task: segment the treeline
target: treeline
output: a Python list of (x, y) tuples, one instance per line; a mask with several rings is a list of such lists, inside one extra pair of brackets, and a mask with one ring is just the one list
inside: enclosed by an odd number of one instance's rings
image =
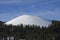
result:
[(34, 25), (25, 25), (25, 26), (22, 24), (16, 26), (10, 25), (4, 25), (4, 22), (0, 21), (0, 40), (4, 37), (5, 40), (8, 40), (6, 39), (9, 35), (9, 37), (14, 37), (14, 40), (24, 39), (29, 40), (60, 40), (60, 21), (53, 20), (52, 23), (53, 24), (48, 27), (42, 27)]

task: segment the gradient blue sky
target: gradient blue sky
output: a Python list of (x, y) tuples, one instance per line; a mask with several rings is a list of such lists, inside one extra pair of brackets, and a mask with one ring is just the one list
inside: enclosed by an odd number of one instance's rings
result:
[(7, 21), (12, 19), (18, 16), (24, 15), (25, 13), (25, 15), (28, 14), (29, 15), (40, 16), (44, 18), (52, 20), (52, 19), (55, 20), (60, 20), (60, 0), (0, 0), (0, 20), (3, 21)]

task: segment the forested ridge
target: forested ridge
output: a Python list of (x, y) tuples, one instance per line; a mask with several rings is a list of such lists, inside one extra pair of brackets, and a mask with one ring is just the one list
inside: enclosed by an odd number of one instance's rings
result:
[(10, 36), (14, 37), (14, 40), (24, 39), (29, 40), (60, 40), (60, 21), (52, 20), (52, 25), (51, 25), (48, 27), (42, 27), (34, 25), (25, 25), (25, 26), (24, 28), (23, 24), (18, 25), (16, 26), (10, 25), (6, 25), (4, 24), (5, 22), (0, 21), (0, 39), (4, 37), (5, 39), (6, 40), (6, 39), (9, 35), (10, 38)]

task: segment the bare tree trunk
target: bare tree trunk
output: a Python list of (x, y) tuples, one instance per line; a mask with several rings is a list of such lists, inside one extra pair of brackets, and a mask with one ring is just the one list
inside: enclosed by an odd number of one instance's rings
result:
[(52, 40), (55, 40), (55, 37), (53, 35)]

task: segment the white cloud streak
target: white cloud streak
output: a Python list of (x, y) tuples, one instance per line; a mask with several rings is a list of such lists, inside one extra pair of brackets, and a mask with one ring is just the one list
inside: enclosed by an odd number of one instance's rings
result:
[[(52, 19), (55, 20), (53, 19), (58, 20), (60, 20), (60, 9), (56, 9), (53, 11), (50, 10), (40, 11), (29, 13), (21, 12), (19, 13), (15, 12), (11, 14), (9, 13), (1, 13), (0, 16), (0, 20), (5, 21), (11, 20), (12, 19), (18, 16), (23, 15), (29, 15), (40, 16), (44, 18), (52, 20)], [(2, 17), (2, 18), (1, 19), (1, 17)]]
[(32, 3), (30, 2), (35, 2), (35, 0), (0, 0), (0, 4), (7, 4), (18, 3), (30, 3), (28, 2)]
[(18, 3), (31, 3), (40, 2), (46, 4), (53, 3), (58, 1), (60, 0), (0, 0), (0, 4), (7, 4)]
[[(31, 15), (37, 15), (37, 16), (41, 16), (48, 19), (49, 18), (49, 19), (57, 19), (57, 20), (60, 20), (60, 9), (59, 8), (54, 8), (54, 10), (52, 11), (51, 10), (42, 10), (41, 12), (40, 10), (38, 12), (33, 12), (33, 13), (25, 13), (25, 12), (24, 13), (18, 13), (17, 12), (14, 14), (14, 13), (12, 13), (13, 15), (10, 14), (10, 13), (3, 13), (3, 14), (0, 14), (0, 17), (2, 17), (2, 18), (0, 18), (2, 20), (6, 21), (15, 17), (15, 16), (18, 16), (23, 14), (31, 14)], [(28, 4), (28, 3), (35, 3), (35, 2), (40, 2), (38, 0), (0, 0), (0, 4), (27, 3)], [(46, 4), (54, 3), (60, 0), (49, 0), (49, 1), (40, 0), (40, 1), (42, 4), (39, 4), (39, 5), (45, 5)], [(49, 9), (51, 9), (51, 7), (48, 6)], [(24, 9), (21, 10), (23, 12)], [(34, 8), (35, 6), (32, 6)], [(16, 15), (16, 14), (18, 14)], [(44, 2), (43, 1), (44, 1)], [(4, 19), (5, 18), (5, 19)]]

